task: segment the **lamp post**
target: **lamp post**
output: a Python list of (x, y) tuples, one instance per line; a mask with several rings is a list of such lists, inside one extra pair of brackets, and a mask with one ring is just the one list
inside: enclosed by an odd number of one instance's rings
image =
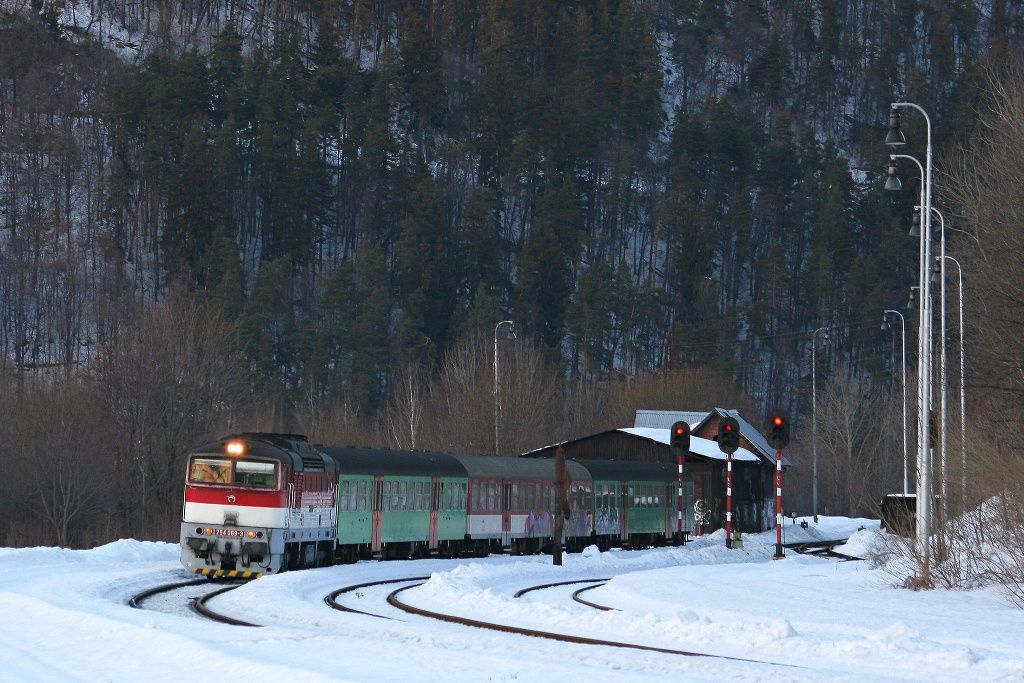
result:
[(945, 226), (944, 217), (938, 209), (932, 207), (931, 211), (940, 218), (940, 254), (936, 260), (937, 271), (935, 274), (940, 282), (940, 421), (941, 425), (940, 438), (940, 462), (941, 480), (940, 487), (942, 502), (942, 523), (949, 519), (948, 492), (947, 422), (947, 381), (946, 308), (945, 247)]
[[(930, 262), (931, 189), (932, 161), (931, 122), (926, 111), (918, 105), (910, 102), (897, 102), (891, 104), (888, 133), (884, 142), (893, 148), (905, 145), (906, 141), (900, 127), (900, 109), (907, 108), (915, 109), (924, 116), (926, 123), (926, 155), (922, 176), (924, 180), (924, 193), (922, 205), (921, 258), (919, 266), (919, 281), (921, 293), (919, 325), (918, 384), (918, 423), (917, 495), (915, 540), (918, 553), (918, 580), (924, 585), (931, 585), (930, 575), (931, 488), (930, 407), (931, 385), (931, 309), (928, 270)], [(889, 178), (895, 175), (894, 168), (890, 165)]]
[(498, 349), (498, 331), (501, 326), (506, 324), (509, 325), (509, 334), (514, 338), (513, 320), (500, 321), (495, 327), (494, 332), (494, 385), (495, 407), (495, 455), (499, 455), (499, 443), (501, 407), (500, 401), (499, 382)]
[(906, 373), (906, 332), (905, 319), (902, 313), (897, 310), (886, 309), (883, 314), (882, 330), (889, 330), (889, 323), (884, 316), (891, 313), (899, 316), (901, 323), (902, 352), (901, 357), (901, 369), (903, 393), (902, 411), (903, 415), (902, 423), (903, 435), (903, 495), (909, 495), (909, 466), (907, 420), (907, 396)]
[[(829, 327), (825, 326), (816, 329), (812, 336), (812, 506), (813, 518), (816, 523), (818, 522), (818, 464), (817, 433), (816, 400), (816, 343), (818, 332), (826, 331)], [(823, 340), (828, 341), (827, 331)]]
[(951, 261), (957, 266), (958, 276), (959, 310), (959, 344), (960, 378), (961, 448), (961, 480), (960, 505), (962, 510), (966, 503), (966, 437), (965, 406), (965, 383), (964, 330), (964, 312), (963, 301), (964, 295), (961, 263), (954, 257), (946, 255), (943, 259)]

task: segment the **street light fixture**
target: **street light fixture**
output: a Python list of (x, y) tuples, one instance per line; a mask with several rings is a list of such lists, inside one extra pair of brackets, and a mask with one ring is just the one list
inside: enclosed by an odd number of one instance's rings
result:
[(902, 350), (901, 361), (903, 396), (903, 419), (902, 423), (903, 435), (903, 495), (909, 495), (909, 466), (907, 422), (907, 395), (906, 372), (906, 331), (905, 318), (899, 310), (886, 309), (883, 314), (882, 330), (888, 330), (890, 326), (885, 314), (894, 314), (900, 317), (901, 323)]
[(816, 343), (818, 333), (824, 331), (823, 341), (827, 343), (829, 338), (826, 325), (815, 330), (812, 336), (812, 509), (814, 522), (818, 523), (818, 465), (816, 399)]
[[(931, 386), (931, 309), (929, 283), (927, 270), (931, 261), (930, 250), (932, 151), (932, 135), (930, 118), (925, 110), (917, 104), (906, 102), (896, 102), (891, 105), (888, 133), (886, 137), (886, 144), (893, 148), (902, 146), (906, 141), (900, 129), (899, 108), (913, 108), (924, 116), (927, 130), (925, 163), (923, 169), (922, 233), (920, 239), (919, 283), (921, 291), (918, 344), (918, 410), (917, 506), (916, 513), (915, 538), (918, 555), (918, 580), (924, 585), (930, 585), (930, 533), (932, 524), (931, 513), (931, 455), (929, 427)], [(906, 155), (890, 155), (891, 160)]]
[(495, 327), (494, 332), (494, 385), (495, 407), (495, 455), (500, 454), (499, 447), (500, 441), (499, 441), (501, 417), (501, 408), (499, 386), (498, 345), (498, 330), (503, 325), (509, 325), (509, 332), (510, 338), (515, 339), (514, 326), (512, 319), (499, 322)]
[(895, 147), (906, 145), (906, 140), (904, 135), (901, 130), (900, 123), (900, 113), (898, 109), (899, 104), (893, 104), (891, 107), (889, 121), (889, 129), (885, 141), (886, 146)]

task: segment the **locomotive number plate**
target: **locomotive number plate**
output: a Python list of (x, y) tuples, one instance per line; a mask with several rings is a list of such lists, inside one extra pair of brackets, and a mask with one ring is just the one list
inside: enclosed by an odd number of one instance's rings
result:
[(242, 537), (244, 534), (242, 530), (238, 529), (213, 529), (213, 535), (217, 536), (230, 537)]

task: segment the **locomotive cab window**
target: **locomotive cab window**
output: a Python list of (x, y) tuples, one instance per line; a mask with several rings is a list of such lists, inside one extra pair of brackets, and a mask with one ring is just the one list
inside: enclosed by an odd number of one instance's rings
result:
[(275, 488), (277, 481), (277, 467), (276, 463), (246, 460), (242, 461), (234, 461), (223, 458), (194, 457), (191, 461), (189, 472), (189, 483), (220, 485), (234, 485), (267, 488)]
[(224, 484), (231, 483), (231, 461), (223, 459), (205, 458), (193, 458), (189, 478), (190, 482), (195, 483)]
[(247, 461), (237, 461), (235, 469), (236, 479), (236, 483), (244, 486), (267, 487), (274, 487), (276, 483), (276, 468), (274, 463), (267, 462)]

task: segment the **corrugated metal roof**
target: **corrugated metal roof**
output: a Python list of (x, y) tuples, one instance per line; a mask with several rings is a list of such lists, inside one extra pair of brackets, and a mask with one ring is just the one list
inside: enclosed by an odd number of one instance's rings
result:
[[(771, 447), (762, 433), (745, 419), (736, 409), (727, 409), (716, 407), (713, 411), (705, 412), (681, 411), (636, 410), (635, 427), (644, 427), (668, 429), (675, 421), (685, 420), (693, 430), (705, 422), (714, 413), (735, 418), (740, 426), (740, 434), (753, 445), (758, 455), (769, 461), (774, 462), (775, 451)], [(789, 461), (784, 458), (784, 466), (789, 466)]]
[(684, 420), (692, 429), (705, 420), (710, 413), (706, 411), (675, 411), (653, 410), (637, 410), (634, 427), (641, 428), (658, 428), (669, 429), (675, 421)]
[[(726, 460), (726, 454), (720, 450), (716, 441), (695, 436), (691, 436), (689, 449), (690, 453), (717, 460)], [(618, 430), (636, 436), (652, 440), (670, 446), (670, 429), (636, 428), (623, 428)], [(733, 459), (737, 461), (759, 462), (757, 455), (742, 447), (735, 452)]]

